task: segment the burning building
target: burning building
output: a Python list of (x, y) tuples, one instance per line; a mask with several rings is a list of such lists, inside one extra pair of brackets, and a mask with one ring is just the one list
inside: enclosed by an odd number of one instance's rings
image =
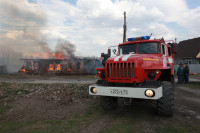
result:
[(56, 59), (20, 59), (24, 61), (24, 65), (19, 71), (19, 72), (32, 73), (51, 73), (70, 74), (96, 74), (96, 72), (95, 68), (101, 66), (101, 60), (98, 58), (81, 58), (73, 57), (75, 58), (65, 59), (58, 58)]
[(51, 73), (70, 74), (96, 74), (96, 72), (95, 68), (97, 67), (101, 67), (101, 59), (93, 57), (94, 58), (88, 58), (84, 57), (84, 58), (75, 57), (74, 53), (75, 49), (75, 46), (72, 44), (68, 42), (64, 41), (59, 41), (55, 49), (56, 52), (52, 52), (51, 50), (45, 50), (48, 52), (34, 53), (33, 53), (26, 58), (20, 59), (24, 61), (24, 64), (19, 71), (19, 72), (28, 73)]

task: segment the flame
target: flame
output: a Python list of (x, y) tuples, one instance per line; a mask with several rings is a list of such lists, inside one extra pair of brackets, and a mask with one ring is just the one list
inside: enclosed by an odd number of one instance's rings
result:
[(64, 54), (60, 52), (60, 54), (58, 51), (56, 54), (55, 52), (56, 59), (65, 59), (64, 55), (62, 55)]
[(41, 53), (34, 53), (32, 54), (33, 58), (38, 59), (65, 59), (65, 56), (63, 52), (45, 52)]
[(54, 64), (49, 64), (49, 71), (53, 71), (54, 70), (53, 65)]
[(60, 64), (57, 64), (56, 66), (56, 70), (59, 71), (61, 70), (61, 68)]
[(25, 67), (24, 69), (20, 69), (21, 72), (26, 72), (26, 71)]

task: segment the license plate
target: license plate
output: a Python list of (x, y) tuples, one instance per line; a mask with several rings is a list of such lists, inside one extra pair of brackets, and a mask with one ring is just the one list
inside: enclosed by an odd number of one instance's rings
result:
[(113, 94), (127, 95), (128, 95), (128, 90), (124, 90), (116, 89), (110, 89), (110, 93)]

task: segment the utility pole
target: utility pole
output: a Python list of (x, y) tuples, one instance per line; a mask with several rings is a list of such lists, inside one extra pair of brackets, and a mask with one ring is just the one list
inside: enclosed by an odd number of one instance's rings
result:
[(123, 43), (126, 42), (126, 33), (127, 29), (126, 22), (126, 12), (124, 10), (124, 24), (123, 29), (124, 27), (123, 34)]

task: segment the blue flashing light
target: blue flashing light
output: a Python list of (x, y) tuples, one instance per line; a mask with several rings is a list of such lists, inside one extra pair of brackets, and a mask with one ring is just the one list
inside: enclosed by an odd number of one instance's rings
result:
[(129, 41), (142, 40), (149, 40), (150, 38), (150, 36), (144, 36), (140, 37), (128, 38), (128, 42)]
[(149, 40), (150, 38), (150, 36), (143, 36), (142, 39), (145, 40)]
[(128, 41), (134, 41), (134, 38), (128, 38)]

